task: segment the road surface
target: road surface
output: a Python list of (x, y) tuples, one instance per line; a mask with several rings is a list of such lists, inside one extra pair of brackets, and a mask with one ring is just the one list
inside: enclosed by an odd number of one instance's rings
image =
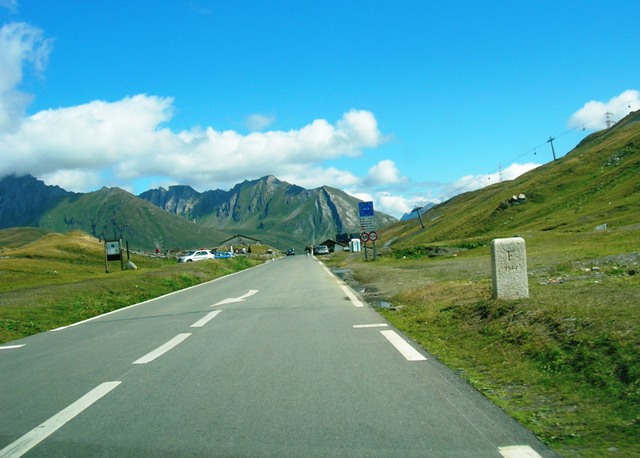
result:
[(555, 455), (528, 432), (436, 360), (405, 338), (312, 256), (292, 256), (74, 325), (0, 346), (0, 457), (168, 456), (343, 457), (549, 457)]

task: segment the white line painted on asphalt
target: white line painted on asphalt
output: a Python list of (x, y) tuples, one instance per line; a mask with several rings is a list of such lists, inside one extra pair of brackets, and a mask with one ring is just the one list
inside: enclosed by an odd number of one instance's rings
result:
[(228, 274), (224, 276), (216, 278), (207, 282), (195, 285), (160, 296), (138, 303), (124, 307), (96, 316), (65, 326), (54, 329), (48, 332), (55, 332), (70, 328), (113, 314), (135, 307), (166, 298), (173, 295), (176, 295), (188, 290), (202, 287), (215, 282), (221, 281), (233, 276), (242, 274), (250, 270), (263, 266), (264, 264), (259, 264), (259, 265), (240, 271)]
[(114, 381), (101, 384), (61, 411), (0, 451), (0, 458), (16, 458), (23, 455), (52, 434), (94, 403), (107, 394), (121, 383), (120, 381)]
[(383, 327), (387, 327), (388, 325), (384, 323), (381, 323), (377, 324), (369, 324), (357, 325), (353, 325), (353, 328), (372, 328)]
[(190, 326), (190, 327), (195, 328), (202, 327), (207, 324), (207, 323), (218, 315), (222, 310), (217, 310), (212, 312), (211, 312), (201, 319)]
[(177, 335), (169, 341), (142, 357), (132, 363), (133, 364), (145, 364), (152, 361), (170, 350), (182, 342), (192, 334), (188, 333), (183, 333)]
[(5, 350), (21, 348), (22, 347), (26, 345), (24, 344), (20, 344), (18, 345), (14, 345), (0, 346), (0, 350)]
[(393, 330), (389, 330), (385, 331), (380, 331), (387, 340), (409, 361), (419, 361), (426, 360), (426, 358), (416, 350), (403, 339)]
[(259, 292), (257, 291), (259, 290), (250, 290), (245, 294), (237, 298), (228, 298), (221, 301), (212, 305), (215, 306), (222, 305), (231, 303), (235, 303), (245, 301), (247, 298), (252, 296)]
[(526, 446), (515, 446), (499, 447), (499, 451), (504, 458), (540, 458), (542, 457), (529, 446), (525, 445)]
[(348, 286), (344, 284), (340, 284), (340, 286), (347, 297), (348, 297), (355, 307), (364, 307), (364, 305), (356, 296), (353, 292)]

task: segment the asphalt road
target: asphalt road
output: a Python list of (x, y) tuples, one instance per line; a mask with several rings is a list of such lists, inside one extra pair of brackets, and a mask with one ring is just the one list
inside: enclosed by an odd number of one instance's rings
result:
[(134, 457), (193, 456), (320, 457), (324, 456), (479, 457), (544, 457), (556, 456), (533, 436), (440, 363), (406, 339), (311, 256), (293, 256), (68, 327), (0, 346), (0, 457), (35, 456), (129, 456)]

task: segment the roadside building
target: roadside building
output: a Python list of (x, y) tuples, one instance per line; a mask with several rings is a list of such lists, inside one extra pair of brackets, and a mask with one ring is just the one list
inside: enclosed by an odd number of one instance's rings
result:
[(336, 241), (337, 240), (328, 239), (317, 245), (323, 245), (327, 246), (330, 252), (335, 252), (337, 246), (338, 251), (342, 251), (344, 248), (348, 246), (348, 243), (344, 243)]

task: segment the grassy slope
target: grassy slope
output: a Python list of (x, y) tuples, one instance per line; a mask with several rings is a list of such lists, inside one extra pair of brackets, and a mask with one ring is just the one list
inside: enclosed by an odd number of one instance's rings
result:
[[(395, 240), (389, 253), (381, 255), (374, 270), (353, 264), (360, 281), (376, 283), (374, 276), (405, 271), (424, 280), (424, 286), (407, 288), (387, 298), (399, 309), (382, 312), (402, 330), (467, 378), (470, 382), (565, 456), (640, 456), (640, 313), (640, 210), (640, 113), (635, 113), (608, 130), (589, 136), (569, 155), (530, 172), (514, 181), (503, 182), (475, 192), (463, 194), (431, 209), (423, 216), (425, 231), (416, 220), (394, 224), (381, 231), (384, 241)], [(521, 234), (527, 242), (530, 299), (518, 301), (499, 301), (492, 298), (488, 244), (491, 238)], [(437, 259), (426, 257), (433, 247), (461, 250), (455, 258)], [(508, 198), (523, 193), (528, 202), (509, 206)], [(607, 223), (609, 229), (595, 232), (594, 227)]]
[[(4, 247), (0, 259), (0, 343), (9, 341), (76, 322), (90, 317), (155, 297), (255, 265), (261, 261), (242, 257), (193, 263), (177, 264), (174, 259), (167, 259), (133, 256), (132, 261), (138, 266), (138, 270), (119, 271), (119, 262), (110, 262), (110, 274), (105, 273), (103, 244), (85, 233), (74, 231), (63, 234), (52, 233), (14, 248)], [(0, 231), (0, 245), (16, 237), (15, 230)], [(28, 237), (32, 231), (26, 231)]]
[[(423, 217), (426, 228), (423, 232), (416, 220), (398, 223), (381, 232), (386, 240), (398, 237), (397, 246), (404, 247), (452, 239), (483, 237), (510, 236), (523, 231), (545, 231), (559, 229), (578, 232), (592, 230), (595, 226), (607, 223), (611, 228), (640, 223), (637, 209), (640, 205), (640, 113), (636, 112), (610, 129), (592, 135), (583, 141), (580, 147), (558, 160), (540, 167), (512, 181), (504, 182), (473, 192), (462, 194), (429, 210)], [(512, 196), (521, 194), (527, 195), (527, 203), (519, 205), (510, 205), (506, 202)]]
[(214, 246), (229, 237), (228, 233), (210, 227), (206, 228), (164, 211), (145, 201), (117, 188), (105, 188), (101, 190), (69, 198), (44, 215), (39, 226), (59, 232), (78, 229), (104, 239), (123, 237), (123, 241), (129, 241), (131, 247), (150, 251), (154, 249), (154, 241), (159, 241), (163, 249), (186, 248), (195, 248), (203, 246)]

